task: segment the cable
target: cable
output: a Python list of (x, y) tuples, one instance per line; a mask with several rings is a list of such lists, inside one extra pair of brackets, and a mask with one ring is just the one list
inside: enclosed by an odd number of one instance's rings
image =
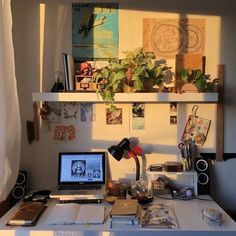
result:
[(176, 200), (174, 199), (186, 201), (197, 199), (197, 200), (208, 201), (212, 201), (214, 200), (210, 199), (195, 197), (163, 197), (159, 195), (152, 195), (161, 199), (170, 200)]

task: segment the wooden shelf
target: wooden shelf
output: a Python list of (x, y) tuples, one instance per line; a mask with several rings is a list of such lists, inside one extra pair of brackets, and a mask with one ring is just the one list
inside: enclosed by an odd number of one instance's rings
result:
[[(185, 93), (181, 94), (175, 93), (115, 93), (115, 102), (118, 103), (140, 102), (159, 103), (179, 102), (180, 103), (218, 103), (218, 93)], [(75, 92), (53, 93), (48, 92), (44, 93), (33, 93), (33, 101), (42, 101), (73, 102), (71, 101), (80, 102), (89, 102), (102, 103), (104, 102), (100, 96), (98, 97), (96, 93), (90, 92), (92, 93), (86, 92)]]

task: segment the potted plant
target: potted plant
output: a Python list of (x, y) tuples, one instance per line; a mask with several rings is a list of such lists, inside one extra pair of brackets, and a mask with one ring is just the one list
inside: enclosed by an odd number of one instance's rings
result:
[(186, 92), (190, 87), (197, 92), (210, 92), (214, 91), (216, 86), (217, 86), (218, 81), (217, 79), (211, 80), (210, 75), (206, 75), (199, 69), (194, 70), (188, 69), (182, 69), (180, 72), (180, 81), (177, 81), (177, 87), (180, 88), (181, 92)]
[(150, 52), (146, 52), (141, 48), (136, 48), (134, 51), (125, 51), (125, 57), (122, 59), (114, 61), (104, 68), (94, 73), (94, 77), (96, 81), (99, 85), (97, 91), (101, 96), (103, 100), (111, 105), (111, 109), (115, 109), (114, 103), (114, 97), (116, 92), (141, 92), (139, 91), (148, 92), (153, 91), (153, 87), (156, 87), (154, 91), (159, 91), (163, 89), (163, 85), (166, 70), (167, 72), (171, 68), (167, 66), (165, 62), (157, 63), (154, 62), (155, 57), (154, 53)]

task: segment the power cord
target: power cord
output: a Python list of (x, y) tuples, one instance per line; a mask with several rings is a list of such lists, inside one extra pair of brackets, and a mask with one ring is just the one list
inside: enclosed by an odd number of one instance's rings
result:
[(152, 195), (161, 199), (170, 200), (174, 200), (174, 199), (186, 201), (191, 200), (198, 199), (196, 200), (209, 201), (214, 201), (211, 199), (196, 197), (180, 197), (182, 196), (174, 197), (165, 197), (158, 195)]

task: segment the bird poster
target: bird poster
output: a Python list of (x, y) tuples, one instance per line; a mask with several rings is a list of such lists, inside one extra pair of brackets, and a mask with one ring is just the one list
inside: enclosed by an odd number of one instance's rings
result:
[(75, 60), (76, 61), (99, 60), (106, 60), (118, 58), (118, 38), (119, 40), (118, 32), (118, 3), (72, 3), (72, 54)]

